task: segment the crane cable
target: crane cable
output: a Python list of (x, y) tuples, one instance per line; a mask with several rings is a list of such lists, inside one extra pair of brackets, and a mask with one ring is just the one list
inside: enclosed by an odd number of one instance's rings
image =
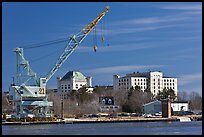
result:
[(94, 45), (93, 49), (95, 53), (97, 49), (97, 37), (96, 32), (96, 28), (95, 26), (94, 30), (93, 34), (94, 32), (93, 37), (93, 47)]
[(63, 49), (65, 47), (61, 47), (63, 48), (60, 48), (50, 53), (35, 59), (29, 61), (31, 62), (32, 62), (32, 63), (46, 58), (56, 54), (57, 53)]
[(46, 46), (54, 44), (56, 44), (68, 41), (70, 39), (66, 38), (60, 38), (62, 39), (58, 39), (54, 40), (41, 43), (34, 44), (23, 46), (22, 47), (22, 48), (27, 49), (37, 48)]
[[(102, 45), (104, 45), (104, 39), (105, 41), (104, 34), (104, 29), (105, 25), (104, 27), (105, 21), (106, 20), (103, 20), (101, 26), (101, 35)], [(104, 19), (105, 19), (105, 18), (104, 17)]]

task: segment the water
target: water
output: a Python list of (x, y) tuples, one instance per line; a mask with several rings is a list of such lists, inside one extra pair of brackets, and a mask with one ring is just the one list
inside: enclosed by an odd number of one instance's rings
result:
[(174, 121), (176, 122), (137, 122), (115, 123), (101, 123), (71, 124), (55, 124), (23, 125), (2, 125), (2, 135), (202, 135), (202, 121), (182, 122)]

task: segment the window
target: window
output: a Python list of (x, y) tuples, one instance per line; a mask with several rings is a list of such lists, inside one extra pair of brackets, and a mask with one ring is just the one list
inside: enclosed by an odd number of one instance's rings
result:
[(65, 89), (67, 89), (67, 85), (65, 85)]

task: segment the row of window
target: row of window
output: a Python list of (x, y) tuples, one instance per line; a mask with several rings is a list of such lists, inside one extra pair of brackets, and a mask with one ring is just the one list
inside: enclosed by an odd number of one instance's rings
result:
[(72, 90), (70, 90), (61, 90), (61, 92), (68, 92)]
[[(169, 86), (173, 85), (174, 87), (174, 83), (164, 83), (164, 86), (168, 85), (166, 86), (171, 85)], [(118, 83), (119, 86), (124, 85), (128, 85), (130, 83)], [(146, 83), (134, 83), (134, 85), (146, 85)], [(153, 85), (156, 85), (156, 83), (153, 83)], [(160, 83), (157, 84), (160, 85)], [(150, 85), (149, 83), (148, 85)]]
[[(174, 82), (174, 79), (163, 79), (165, 83), (166, 82)], [(128, 79), (119, 79), (119, 82), (126, 82), (127, 81), (128, 83)], [(135, 81), (148, 81), (148, 79), (135, 79)], [(156, 81), (156, 79), (153, 79), (153, 81)], [(158, 83), (160, 80), (161, 79), (158, 79)]]
[(130, 83), (119, 83), (119, 87), (121, 85), (128, 85)]
[(122, 79), (120, 80), (119, 78), (119, 82), (124, 82), (122, 81), (126, 82), (127, 81), (128, 83), (128, 79)]
[[(67, 90), (65, 89), (70, 89), (70, 85), (69, 84), (67, 85), (61, 85), (61, 89), (63, 90), (63, 89)], [(78, 86), (82, 87), (82, 84), (78, 85), (80, 84), (76, 84), (76, 88), (80, 88)]]
[(164, 79), (164, 82), (167, 82), (165, 81), (170, 82), (174, 82), (174, 79), (170, 80), (172, 79)]

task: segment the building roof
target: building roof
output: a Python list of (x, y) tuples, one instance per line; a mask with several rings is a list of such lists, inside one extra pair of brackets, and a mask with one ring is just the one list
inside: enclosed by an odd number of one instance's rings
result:
[(173, 101), (175, 102), (170, 102), (173, 103), (188, 103), (188, 101)]
[(155, 103), (161, 104), (161, 101), (157, 100), (150, 102), (143, 105), (144, 106), (145, 106)]
[(65, 74), (61, 80), (68, 80), (72, 78), (75, 78), (77, 80), (86, 80), (86, 78), (81, 72), (77, 71), (70, 71), (66, 73), (66, 76)]

